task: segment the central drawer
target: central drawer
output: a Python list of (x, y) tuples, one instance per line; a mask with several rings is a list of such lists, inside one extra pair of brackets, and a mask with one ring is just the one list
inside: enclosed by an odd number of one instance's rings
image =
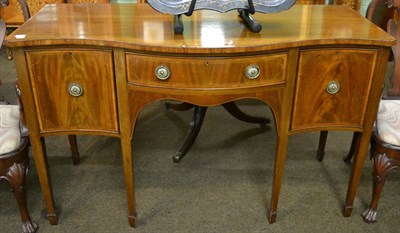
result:
[[(288, 57), (288, 53), (282, 52), (282, 53), (262, 55), (231, 57), (179, 57), (153, 56), (131, 53), (126, 53), (127, 71), (128, 82), (132, 84), (162, 87), (193, 88), (245, 88), (283, 83), (286, 75), (286, 69)], [(168, 77), (162, 76), (166, 74), (168, 71)], [(161, 74), (161, 79), (156, 76)]]

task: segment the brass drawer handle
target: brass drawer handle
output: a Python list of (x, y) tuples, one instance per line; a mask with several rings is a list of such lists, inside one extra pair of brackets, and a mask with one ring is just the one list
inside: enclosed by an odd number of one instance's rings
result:
[(251, 64), (253, 65), (249, 65), (246, 69), (245, 74), (247, 78), (253, 80), (251, 79), (256, 79), (260, 74), (260, 69), (257, 65)]
[(337, 93), (340, 89), (340, 87), (339, 83), (336, 82), (336, 81), (332, 81), (328, 83), (326, 90), (328, 93), (332, 95)]
[(77, 83), (71, 83), (69, 86), (69, 90), (68, 88), (70, 95), (71, 95), (76, 97), (81, 96), (83, 92), (83, 88)]
[(168, 67), (164, 65), (158, 65), (160, 66), (156, 67), (155, 72), (157, 78), (161, 80), (166, 80), (168, 79), (170, 75), (170, 71)]

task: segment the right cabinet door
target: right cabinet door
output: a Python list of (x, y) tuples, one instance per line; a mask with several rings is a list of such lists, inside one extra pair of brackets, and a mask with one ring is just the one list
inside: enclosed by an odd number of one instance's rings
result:
[(291, 131), (313, 129), (335, 126), (340, 129), (362, 128), (366, 109), (377, 57), (377, 50), (368, 49), (340, 48), (342, 49), (315, 49), (305, 50), (300, 52), (299, 62), (293, 108), (291, 126)]

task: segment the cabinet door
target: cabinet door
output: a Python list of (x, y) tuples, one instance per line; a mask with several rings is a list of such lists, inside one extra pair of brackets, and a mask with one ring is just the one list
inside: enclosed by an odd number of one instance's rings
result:
[(292, 117), (291, 130), (298, 130), (322, 127), (330, 127), (335, 126), (339, 129), (362, 128), (364, 119), (363, 118), (366, 108), (377, 56), (377, 51), (373, 50), (353, 49), (321, 49), (319, 50), (305, 50), (300, 53), (299, 65), (297, 77), (293, 112)]
[(116, 99), (114, 75), (113, 70), (112, 51), (84, 50), (65, 49), (67, 50), (50, 50), (30, 51), (26, 52), (30, 75), (31, 83), (34, 95), (37, 114), (38, 112), (39, 125), (41, 132), (60, 131), (95, 131), (118, 132)]

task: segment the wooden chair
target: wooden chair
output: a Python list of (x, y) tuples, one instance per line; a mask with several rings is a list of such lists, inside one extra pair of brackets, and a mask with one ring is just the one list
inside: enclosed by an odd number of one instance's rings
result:
[(7, 180), (11, 186), (18, 204), (19, 209), (22, 221), (22, 232), (35, 232), (38, 227), (31, 219), (28, 213), (25, 186), (25, 178), (28, 171), (29, 161), (28, 152), (29, 140), (27, 136), (23, 119), (19, 114), (20, 110), (18, 105), (0, 105), (0, 138), (2, 138), (0, 141), (0, 180)]
[[(28, 153), (29, 138), (28, 137), (23, 115), (19, 115), (22, 110), (22, 105), (4, 105), (0, 104), (0, 180), (7, 180), (11, 186), (17, 201), (22, 221), (22, 232), (36, 232), (38, 225), (31, 220), (28, 212), (25, 188), (25, 177), (28, 171), (29, 160)], [(0, 49), (4, 38), (6, 27), (5, 22), (0, 18)]]
[[(397, 44), (391, 48), (394, 56), (394, 71), (391, 80), (391, 88), (385, 96), (381, 100), (376, 122), (376, 128), (371, 139), (371, 146), (370, 153), (374, 163), (373, 176), (373, 186), (372, 199), (370, 205), (362, 215), (365, 222), (371, 223), (377, 221), (377, 205), (386, 179), (390, 171), (400, 167), (400, 24), (395, 19), (390, 19), (387, 25), (387, 32), (397, 39)], [(391, 8), (396, 10), (398, 16), (400, 12), (400, 2), (397, 0), (391, 0), (385, 4), (388, 4)], [(381, 2), (386, 2), (382, 0)]]

